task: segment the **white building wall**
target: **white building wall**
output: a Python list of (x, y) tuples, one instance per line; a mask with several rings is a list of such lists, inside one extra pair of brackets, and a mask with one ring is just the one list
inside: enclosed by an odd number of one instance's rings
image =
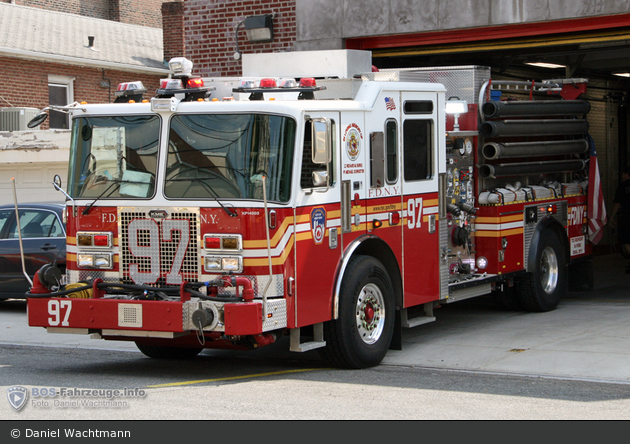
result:
[(14, 202), (12, 178), (15, 180), (16, 195), (18, 202), (60, 202), (65, 200), (65, 196), (53, 188), (52, 182), (55, 174), (59, 174), (65, 187), (67, 181), (70, 139), (70, 130), (62, 130), (36, 131), (24, 131), (0, 132), (0, 204), (10, 204)]

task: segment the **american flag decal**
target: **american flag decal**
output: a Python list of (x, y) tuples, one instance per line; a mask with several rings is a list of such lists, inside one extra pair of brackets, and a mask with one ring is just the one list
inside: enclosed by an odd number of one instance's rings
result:
[(607, 215), (603, 195), (598, 166), (596, 151), (594, 141), (590, 137), (590, 144), (591, 148), (590, 152), (589, 169), (588, 200), (588, 232), (590, 241), (596, 245), (601, 239), (603, 235), (603, 228), (607, 221)]
[(389, 111), (394, 111), (396, 108), (396, 106), (393, 98), (389, 97), (385, 97), (385, 99), (386, 109)]

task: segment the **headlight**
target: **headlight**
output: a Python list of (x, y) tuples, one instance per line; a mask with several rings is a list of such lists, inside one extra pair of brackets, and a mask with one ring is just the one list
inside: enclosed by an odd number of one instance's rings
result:
[(223, 258), (222, 261), (222, 266), (224, 271), (230, 271), (234, 272), (240, 270), (240, 260), (237, 258)]
[(221, 270), (221, 260), (220, 258), (212, 257), (206, 257), (205, 260), (205, 270), (209, 272), (220, 272)]
[(111, 269), (113, 268), (113, 258), (111, 253), (77, 253), (77, 268)]
[(477, 258), (477, 266), (478, 268), (483, 270), (484, 269), (488, 266), (488, 262), (487, 258), (486, 258), (482, 256), (482, 257)]
[(205, 271), (210, 273), (233, 272), (235, 273), (242, 272), (242, 257), (232, 257), (208, 256), (204, 258), (204, 267)]

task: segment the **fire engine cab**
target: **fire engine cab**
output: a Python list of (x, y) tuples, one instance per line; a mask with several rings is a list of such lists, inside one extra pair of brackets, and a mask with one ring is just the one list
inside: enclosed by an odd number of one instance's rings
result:
[[(553, 310), (567, 293), (570, 268), (588, 279), (592, 256), (587, 228), (588, 102), (578, 98), (586, 89), (584, 79), (508, 82), (490, 79), (490, 68), (473, 66), (374, 71), (369, 51), (333, 51), (322, 53), (254, 54), (243, 79), (194, 79), (190, 61), (180, 58), (171, 60), (172, 74), (148, 100), (141, 82), (121, 84), (114, 104), (75, 103), (61, 108), (72, 116), (72, 140), (67, 188), (56, 177), (55, 186), (67, 196), (67, 270), (48, 265), (38, 272), (28, 296), (28, 325), (105, 339), (134, 341), (142, 352), (153, 359), (194, 357), (204, 348), (250, 349), (271, 344), (286, 334), (291, 351), (319, 350), (327, 362), (340, 367), (363, 368), (380, 364), (389, 348), (401, 348), (401, 330), (434, 321), (434, 307), (490, 293), (502, 304), (536, 312)], [(341, 73), (330, 71), (331, 59), (340, 59)]]

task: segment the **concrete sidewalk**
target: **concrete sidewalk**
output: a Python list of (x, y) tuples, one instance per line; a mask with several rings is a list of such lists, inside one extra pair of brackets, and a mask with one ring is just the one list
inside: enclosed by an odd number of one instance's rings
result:
[(624, 273), (628, 262), (619, 255), (608, 255), (595, 257), (595, 285), (592, 291), (570, 292), (569, 297), (561, 301), (557, 309), (547, 313), (530, 313), (502, 311), (488, 298), (476, 298), (435, 309), (436, 322), (403, 332), (403, 351), (390, 350), (383, 364), (446, 368), (451, 369), (578, 379), (630, 383), (630, 274)]

